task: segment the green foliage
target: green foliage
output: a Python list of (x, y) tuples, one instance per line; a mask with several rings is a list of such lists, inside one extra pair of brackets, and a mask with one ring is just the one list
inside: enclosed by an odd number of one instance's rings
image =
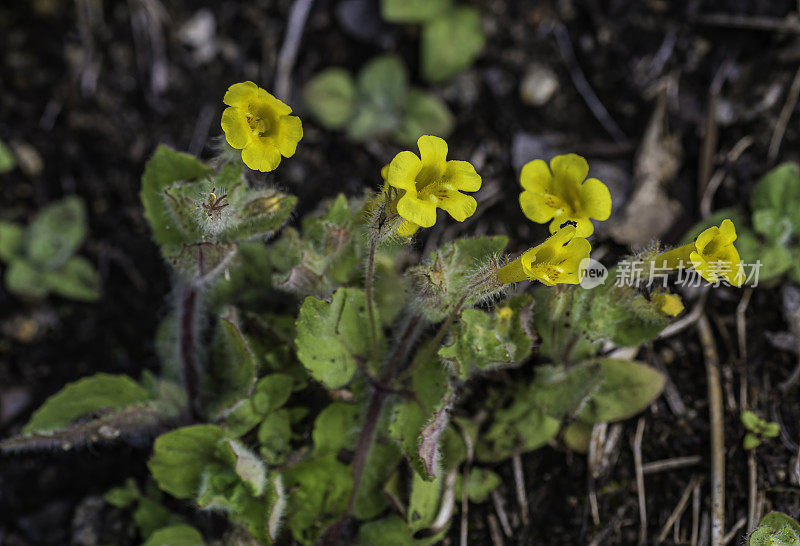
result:
[(745, 450), (749, 450), (759, 446), (766, 438), (773, 438), (778, 436), (780, 432), (779, 424), (775, 422), (769, 422), (759, 417), (753, 411), (743, 411), (740, 416), (740, 420), (747, 431), (743, 440), (743, 446)]
[(373, 59), (363, 66), (356, 79), (342, 68), (329, 68), (319, 73), (306, 84), (303, 93), (303, 100), (312, 115), (326, 128), (332, 130), (344, 129), (350, 138), (357, 140), (367, 140), (375, 137), (390, 136), (402, 144), (413, 145), (420, 136), (428, 134), (444, 137), (449, 136), (454, 124), (453, 116), (445, 104), (436, 96), (417, 88), (410, 88), (405, 67), (398, 57), (391, 55), (383, 55)]
[(5, 273), (5, 285), (10, 292), (22, 297), (32, 299), (42, 299), (52, 292), (63, 297), (80, 301), (96, 301), (100, 296), (100, 281), (94, 266), (84, 258), (74, 255), (85, 239), (88, 230), (85, 207), (82, 200), (76, 196), (71, 196), (47, 205), (39, 212), (27, 228), (11, 222), (0, 222), (0, 259), (8, 264)]
[(153, 533), (143, 546), (202, 546), (205, 544), (202, 536), (197, 530), (190, 526), (185, 524), (179, 524), (160, 529)]
[(428, 82), (441, 83), (450, 79), (470, 66), (483, 49), (486, 39), (479, 11), (470, 7), (458, 7), (441, 15), (426, 24), (422, 31), (421, 54), (422, 75)]
[(415, 546), (417, 543), (414, 539), (412, 530), (408, 526), (398, 515), (391, 515), (387, 517), (364, 524), (360, 528), (358, 542), (359, 546)]
[(442, 480), (441, 475), (431, 481), (423, 478), (417, 473), (413, 473), (411, 480), (411, 488), (407, 521), (410, 528), (414, 532), (427, 528), (435, 520), (438, 510), (442, 489)]
[(13, 154), (6, 144), (2, 141), (0, 141), (0, 174), (4, 174), (13, 170), (16, 166), (16, 160)]
[(432, 19), (436, 17), (449, 9), (452, 4), (452, 0), (381, 0), (381, 15), (385, 20), (396, 23), (421, 23)]
[(133, 479), (129, 477), (124, 486), (111, 489), (104, 496), (107, 503), (119, 508), (132, 510), (132, 517), (142, 539), (146, 541), (163, 529), (170, 528), (174, 526), (189, 527), (199, 538), (200, 542), (195, 544), (202, 544), (202, 538), (197, 531), (183, 523), (180, 517), (170, 512), (163, 504), (163, 496), (153, 482), (149, 481), (143, 493)]
[(770, 512), (763, 517), (758, 527), (750, 536), (748, 542), (749, 546), (800, 546), (800, 524), (795, 520), (789, 516), (780, 512)]
[(151, 393), (127, 376), (99, 373), (69, 384), (57, 393), (49, 397), (41, 407), (36, 411), (23, 429), (24, 433), (51, 431), (68, 425), (79, 418), (92, 414), (112, 411), (132, 404), (150, 399)]
[[(467, 493), (470, 501), (474, 503), (482, 503), (486, 501), (493, 490), (497, 488), (502, 482), (500, 477), (497, 473), (485, 468), (475, 467), (470, 470), (467, 485)], [(456, 492), (456, 498), (461, 498), (461, 491), (457, 487)]]
[(205, 404), (212, 414), (232, 406), (246, 397), (254, 386), (256, 379), (257, 361), (245, 338), (239, 329), (238, 325), (229, 317), (221, 317), (217, 324), (208, 371), (205, 376), (206, 382), (205, 389), (208, 400)]
[(582, 365), (587, 366), (598, 365), (603, 379), (595, 393), (591, 396), (578, 414), (579, 419), (588, 423), (611, 422), (629, 418), (645, 409), (661, 393), (666, 379), (660, 372), (644, 364), (636, 362), (609, 358), (602, 358)]
[[(341, 288), (335, 292), (330, 303), (311, 297), (305, 299), (300, 309), (297, 324), (297, 336), (296, 341), (298, 358), (314, 378), (330, 388), (339, 388), (350, 382), (357, 368), (359, 361), (366, 362), (370, 359), (372, 350), (369, 333), (370, 329), (369, 319), (366, 313), (366, 301), (363, 291), (351, 288)], [(378, 331), (378, 346), (385, 344), (382, 331)]]
[(456, 373), (460, 378), (465, 379), (474, 372), (498, 368), (505, 364), (519, 363), (531, 354), (532, 340), (529, 336), (532, 299), (528, 295), (522, 295), (511, 299), (501, 306), (496, 307), (494, 313), (490, 314), (474, 309), (462, 310), (460, 321), (453, 331), (453, 343), (440, 349), (438, 354), (443, 358), (452, 361), (456, 368)]

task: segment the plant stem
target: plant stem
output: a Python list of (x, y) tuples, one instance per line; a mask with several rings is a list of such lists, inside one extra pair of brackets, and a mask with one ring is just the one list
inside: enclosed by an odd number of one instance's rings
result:
[(197, 328), (197, 301), (198, 297), (197, 288), (191, 284), (186, 287), (181, 299), (179, 314), (179, 334), (178, 338), (179, 359), (181, 364), (182, 380), (187, 393), (189, 409), (194, 415), (199, 391), (199, 374), (196, 348)]

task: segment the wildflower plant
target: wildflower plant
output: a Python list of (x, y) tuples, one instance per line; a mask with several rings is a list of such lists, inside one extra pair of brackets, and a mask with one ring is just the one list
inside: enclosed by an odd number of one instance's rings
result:
[[(488, 465), (549, 445), (585, 451), (595, 425), (629, 418), (645, 409), (661, 392), (665, 376), (645, 363), (606, 356), (608, 346), (638, 346), (656, 336), (684, 307), (679, 297), (664, 290), (647, 293), (638, 286), (608, 282), (587, 290), (581, 286), (591, 253), (592, 220), (607, 219), (612, 202), (604, 183), (588, 177), (587, 161), (573, 154), (529, 163), (523, 171), (523, 214), (550, 225), (551, 237), (538, 241), (513, 241), (520, 252), (509, 253), (506, 235), (466, 237), (443, 241), (421, 257), (413, 244), (438, 222), (465, 222), (479, 208), (480, 174), (441, 138), (425, 134), (418, 139), (418, 153), (399, 150), (383, 170), (384, 186), (353, 196), (340, 195), (287, 226), (298, 199), (259, 180), (255, 171), (270, 171), (295, 152), (303, 127), (290, 108), (250, 82), (230, 86), (221, 122), (229, 143), (242, 151), (241, 160), (226, 153), (211, 164), (163, 146), (155, 150), (142, 175), (141, 200), (155, 241), (174, 273), (173, 306), (158, 328), (155, 345), (163, 368), (138, 378), (100, 373), (67, 385), (38, 408), (21, 434), (1, 444), (6, 452), (51, 447), (67, 450), (97, 442), (155, 440), (148, 464), (152, 485), (127, 484), (108, 492), (108, 503), (131, 510), (143, 541), (197, 544), (217, 532), (202, 518), (178, 517), (161, 505), (164, 494), (227, 517), (224, 543), (287, 543), (436, 544), (453, 527), (456, 492), (481, 503), (501, 481)], [(724, 223), (691, 245), (701, 258), (721, 256), (733, 262), (732, 229)]]

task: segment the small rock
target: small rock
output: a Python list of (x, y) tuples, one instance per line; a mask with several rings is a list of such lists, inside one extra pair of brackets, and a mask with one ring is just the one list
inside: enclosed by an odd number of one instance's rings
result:
[(43, 161), (41, 156), (37, 150), (31, 145), (23, 142), (13, 142), (12, 147), (19, 167), (25, 175), (32, 178), (37, 176), (43, 171)]
[(218, 50), (215, 38), (216, 24), (215, 18), (212, 12), (207, 9), (200, 9), (187, 21), (180, 27), (179, 34), (180, 39), (188, 46), (193, 49), (192, 55), (196, 63), (204, 63), (212, 59), (216, 54)]
[(554, 71), (548, 67), (541, 64), (537, 63), (530, 66), (523, 77), (520, 86), (520, 98), (525, 103), (534, 106), (541, 106), (545, 104), (549, 101), (559, 88), (559, 81)]
[(31, 397), (29, 390), (23, 387), (11, 387), (0, 391), (0, 425), (4, 425), (12, 420), (26, 409), (30, 403)]

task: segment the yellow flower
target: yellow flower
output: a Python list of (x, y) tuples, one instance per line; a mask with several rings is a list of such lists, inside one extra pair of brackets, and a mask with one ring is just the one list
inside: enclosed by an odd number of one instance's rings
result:
[[(410, 237), (421, 227), (403, 218), (398, 225), (396, 229), (397, 234), (403, 237)], [(398, 214), (397, 207), (398, 202), (401, 196), (405, 194), (405, 190), (395, 190), (394, 195), (390, 200), (388, 204), (389, 213), (396, 215)], [(390, 189), (387, 184), (387, 180), (389, 168), (389, 164), (382, 166), (380, 173), (384, 183), (382, 192), (390, 192)]]
[(575, 222), (577, 228), (576, 237), (587, 237), (593, 233), (594, 227), (590, 219), (605, 220), (611, 215), (611, 198), (608, 188), (596, 178), (585, 180), (589, 170), (588, 164), (584, 158), (575, 154), (567, 154), (554, 157), (550, 162), (550, 169), (542, 159), (534, 160), (526, 164), (521, 171), (520, 182), (524, 190), (519, 197), (520, 205), (526, 217), (536, 223), (544, 223), (550, 221), (549, 232), (554, 233), (567, 221)]
[(702, 278), (712, 283), (718, 283), (721, 276), (733, 286), (740, 287), (745, 279), (743, 267), (737, 250), (733, 244), (737, 237), (733, 222), (729, 219), (725, 219), (719, 227), (713, 226), (702, 232), (694, 242), (668, 251), (657, 256), (654, 260), (655, 264), (663, 269), (675, 269), (692, 265)]
[(242, 159), (249, 168), (264, 172), (273, 171), (279, 164), (282, 157), (291, 157), (303, 135), (302, 125), (299, 117), (290, 115), (291, 108), (252, 82), (248, 81), (231, 85), (222, 100), (228, 106), (222, 114), (221, 123), (227, 141), (233, 148), (242, 150)]
[(418, 145), (420, 152), (420, 157), (410, 151), (399, 152), (390, 163), (386, 176), (387, 184), (400, 190), (396, 206), (397, 213), (406, 221), (397, 229), (401, 235), (411, 235), (420, 227), (430, 227), (435, 224), (437, 207), (446, 211), (457, 221), (462, 222), (474, 213), (478, 205), (473, 197), (460, 193), (460, 191), (476, 192), (481, 188), (481, 178), (469, 162), (446, 159), (448, 148), (446, 142), (438, 137), (426, 135), (419, 138)]
[(733, 286), (741, 286), (744, 280), (744, 274), (740, 258), (737, 250), (733, 244), (737, 237), (732, 220), (725, 219), (719, 227), (713, 226), (705, 230), (699, 235), (694, 244), (694, 249), (690, 254), (690, 260), (694, 268), (706, 280), (713, 283), (719, 282), (719, 276), (723, 277)]
[(658, 306), (659, 311), (669, 316), (674, 317), (681, 313), (684, 309), (684, 304), (679, 296), (672, 294), (665, 293), (663, 294), (658, 294), (652, 297), (652, 301)]
[(510, 283), (525, 280), (536, 280), (548, 286), (552, 286), (556, 284), (579, 284), (581, 279), (581, 262), (589, 256), (591, 249), (589, 242), (584, 238), (577, 236), (577, 228), (572, 225), (567, 225), (539, 245), (527, 251), (520, 257), (499, 269), (497, 273), (498, 279), (501, 283)]

